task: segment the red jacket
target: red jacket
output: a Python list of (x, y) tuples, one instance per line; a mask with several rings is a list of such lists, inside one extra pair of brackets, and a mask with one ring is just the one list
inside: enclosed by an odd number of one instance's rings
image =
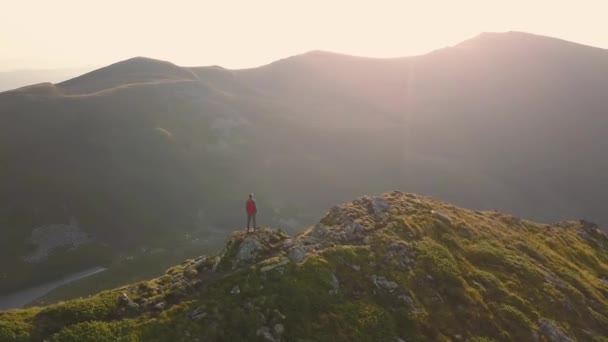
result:
[(246, 210), (248, 214), (253, 214), (257, 213), (257, 209), (256, 205), (255, 200), (251, 199), (252, 200), (248, 200), (246, 204)]

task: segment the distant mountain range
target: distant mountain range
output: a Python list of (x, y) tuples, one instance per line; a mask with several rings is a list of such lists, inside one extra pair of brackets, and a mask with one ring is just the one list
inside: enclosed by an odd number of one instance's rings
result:
[[(123, 61), (58, 84), (44, 83), (0, 93), (0, 147), (2, 180), (0, 189), (0, 268), (5, 273), (0, 292), (66, 271), (109, 260), (138, 246), (165, 246), (188, 231), (216, 232), (244, 225), (243, 208), (247, 193), (255, 192), (261, 210), (259, 221), (292, 231), (308, 226), (328, 206), (364, 193), (376, 193), (396, 188), (438, 197), (468, 207), (509, 211), (524, 217), (542, 220), (581, 218), (602, 223), (608, 222), (608, 161), (605, 157), (608, 145), (604, 136), (608, 128), (608, 51), (556, 39), (517, 32), (486, 33), (457, 45), (420, 56), (389, 59), (361, 58), (319, 51), (291, 57), (255, 69), (229, 70), (219, 67), (182, 68), (171, 63), (139, 57)], [(55, 235), (54, 245), (38, 246), (31, 233)], [(23, 259), (52, 246), (46, 260), (32, 265)]]

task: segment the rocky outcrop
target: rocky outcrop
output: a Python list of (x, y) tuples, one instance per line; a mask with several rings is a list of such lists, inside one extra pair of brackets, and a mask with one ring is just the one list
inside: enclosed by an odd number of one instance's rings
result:
[(250, 262), (256, 259), (260, 252), (263, 248), (262, 244), (254, 237), (246, 237), (244, 241), (239, 245), (237, 253), (235, 259), (237, 263), (245, 263)]
[(393, 281), (389, 281), (386, 277), (382, 276), (380, 276), (372, 275), (372, 281), (377, 288), (385, 290), (389, 292), (393, 292), (394, 291), (399, 287), (397, 283)]
[(299, 246), (294, 246), (289, 249), (287, 255), (287, 256), (292, 262), (296, 262), (297, 263), (301, 262), (305, 259), (306, 255), (306, 251), (303, 247), (298, 245)]

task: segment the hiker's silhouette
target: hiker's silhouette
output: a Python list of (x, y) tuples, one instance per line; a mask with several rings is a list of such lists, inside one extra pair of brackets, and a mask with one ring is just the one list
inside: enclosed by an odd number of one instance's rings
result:
[(253, 222), (253, 231), (255, 231), (256, 227), (256, 220), (257, 208), (256, 203), (253, 197), (253, 194), (249, 194), (249, 198), (246, 203), (247, 223), (247, 232), (251, 231), (250, 230), (250, 225), (252, 220)]

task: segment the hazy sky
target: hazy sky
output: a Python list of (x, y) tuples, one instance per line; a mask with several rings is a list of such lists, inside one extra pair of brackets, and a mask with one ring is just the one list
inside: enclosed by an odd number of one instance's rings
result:
[(318, 49), (374, 57), (391, 57), (418, 54), (457, 43), (485, 31), (523, 31), (557, 37), (599, 47), (608, 48), (607, 0), (503, 0), (413, 1), (303, 0), (299, 1), (279, 0), (212, 0), (0, 0), (0, 71), (22, 68), (56, 68), (104, 65), (135, 56), (144, 56), (167, 60), (186, 66), (216, 64), (232, 68), (259, 66), (283, 57)]

